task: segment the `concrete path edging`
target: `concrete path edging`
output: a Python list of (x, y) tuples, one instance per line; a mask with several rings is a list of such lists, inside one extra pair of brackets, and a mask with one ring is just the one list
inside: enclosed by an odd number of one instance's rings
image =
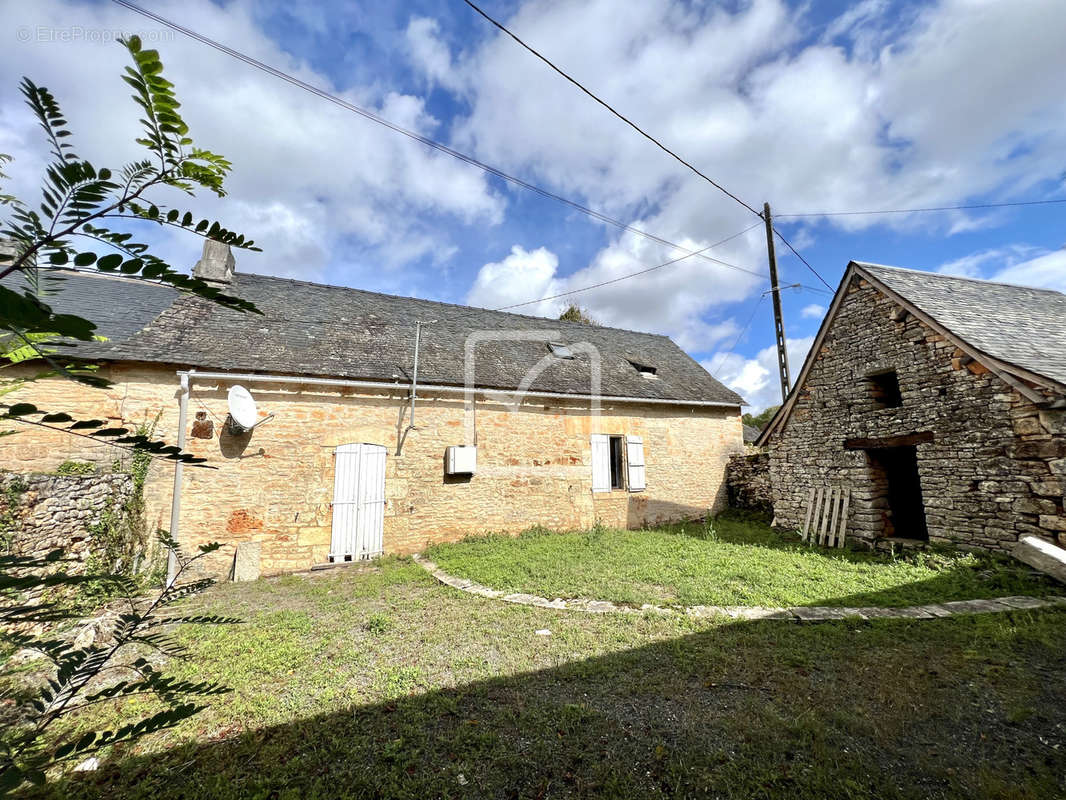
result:
[(478, 584), (470, 580), (453, 576), (440, 569), (435, 563), (416, 553), (411, 557), (441, 583), (470, 594), (514, 604), (554, 609), (598, 613), (683, 615), (697, 618), (722, 617), (747, 620), (819, 621), (852, 618), (868, 619), (891, 618), (931, 619), (965, 614), (992, 613), (1066, 605), (1066, 597), (1054, 596), (1043, 598), (1021, 596), (955, 601), (908, 607), (863, 607), (855, 608), (822, 606), (778, 608), (751, 606), (718, 606), (664, 607), (646, 604), (639, 607), (622, 605), (602, 600), (546, 598), (522, 593), (508, 593)]

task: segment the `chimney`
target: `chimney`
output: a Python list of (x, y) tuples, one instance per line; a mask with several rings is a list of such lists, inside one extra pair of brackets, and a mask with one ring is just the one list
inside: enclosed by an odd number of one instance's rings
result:
[(202, 256), (193, 268), (193, 275), (215, 286), (226, 286), (231, 283), (235, 269), (235, 260), (229, 245), (210, 239), (205, 239)]

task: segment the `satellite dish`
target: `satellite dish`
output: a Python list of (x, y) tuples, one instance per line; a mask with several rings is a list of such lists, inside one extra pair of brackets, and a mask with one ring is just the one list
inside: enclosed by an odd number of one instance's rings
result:
[(254, 399), (247, 389), (239, 385), (234, 385), (228, 390), (228, 405), (231, 431), (235, 433), (244, 433), (254, 428), (257, 423), (257, 409)]

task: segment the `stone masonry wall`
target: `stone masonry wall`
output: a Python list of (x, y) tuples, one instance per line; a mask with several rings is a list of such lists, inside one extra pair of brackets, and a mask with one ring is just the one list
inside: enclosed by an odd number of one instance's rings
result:
[[(123, 474), (104, 474), (80, 476), (61, 476), (42, 474), (24, 474), (0, 472), (0, 518), (3, 522), (0, 538), (0, 550), (18, 555), (42, 557), (59, 548), (64, 554), (63, 571), (75, 575), (84, 574), (91, 557), (102, 553), (106, 547), (92, 535), (92, 528), (99, 523), (108, 511), (125, 505), (133, 494), (133, 477)], [(23, 601), (33, 604), (45, 589), (40, 589), (23, 597)]]
[[(401, 451), (397, 446), (406, 423), (406, 390), (371, 394), (306, 385), (257, 383), (249, 385), (262, 412), (277, 415), (248, 436), (234, 437), (223, 431), (229, 383), (195, 383), (189, 406), (187, 450), (207, 458), (214, 469), (184, 468), (179, 539), (185, 546), (216, 540), (228, 545), (208, 567), (217, 574), (227, 575), (235, 543), (260, 541), (263, 574), (300, 570), (326, 560), (330, 545), (335, 446), (346, 443), (371, 442), (387, 446), (384, 545), (387, 553), (411, 553), (433, 543), (488, 532), (518, 532), (536, 524), (555, 529), (587, 528), (599, 520), (607, 525), (629, 527), (714, 513), (726, 505), (724, 474), (729, 455), (742, 449), (739, 409), (623, 404), (603, 407), (598, 432), (644, 437), (647, 491), (592, 494), (590, 433), (595, 432), (587, 404), (541, 400), (525, 402), (518, 413), (479, 394), (476, 409), (479, 472), (470, 479), (443, 476), (445, 447), (464, 443), (466, 414), (461, 395), (419, 397), (415, 429), (407, 434)], [(154, 436), (173, 444), (176, 440), (178, 382), (174, 368), (158, 365), (113, 365), (103, 372), (114, 384), (109, 390), (94, 390), (56, 379), (36, 383), (26, 395), (40, 408), (135, 425), (160, 413)], [(20, 435), (0, 438), (0, 467), (22, 471), (52, 469), (65, 458), (108, 463), (118, 451), (95, 442), (19, 425)], [(148, 529), (168, 528), (174, 465), (155, 461), (149, 471), (145, 492)]]
[(56, 549), (63, 549), (67, 557), (80, 564), (85, 562), (94, 549), (88, 529), (99, 523), (107, 510), (124, 506), (133, 494), (133, 481), (131, 476), (123, 474), (105, 474), (78, 476), (62, 476), (43, 474), (21, 474), (0, 472), (0, 511), (5, 521), (3, 537), (3, 550), (20, 555), (40, 557)]
[[(861, 450), (844, 450), (846, 438), (883, 438), (931, 431), (933, 440), (917, 445), (918, 466), (930, 540), (1008, 551), (1022, 533), (1036, 534), (1066, 543), (1066, 515), (1062, 514), (1066, 479), (1066, 420), (1061, 412), (1042, 411), (978, 363), (968, 361), (962, 352), (910, 315), (896, 322), (890, 316), (896, 304), (858, 277), (848, 288), (846, 298), (817, 355), (786, 426), (774, 434), (770, 449), (775, 513), (780, 524), (799, 528), (803, 524), (809, 489), (820, 486), (849, 486), (853, 492), (847, 534), (873, 543), (889, 529), (887, 503), (868, 455)], [(878, 408), (866, 377), (871, 371), (896, 369), (903, 400), (901, 408)]]
[(770, 476), (770, 456), (762, 451), (735, 455), (731, 456), (727, 465), (726, 476), (729, 505), (734, 508), (773, 513), (773, 499)]

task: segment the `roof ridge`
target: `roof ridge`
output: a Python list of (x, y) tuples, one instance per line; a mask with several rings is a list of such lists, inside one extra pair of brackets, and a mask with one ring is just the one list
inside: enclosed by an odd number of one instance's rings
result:
[(569, 326), (626, 332), (646, 336), (650, 336), (671, 340), (668, 335), (645, 331), (641, 331), (614, 326), (567, 321), (482, 307), (478, 306), (375, 291), (361, 288), (309, 281), (293, 278), (245, 272), (236, 272), (235, 278), (249, 277), (263, 279), (289, 282), (289, 283), (328, 289), (358, 292), (363, 294), (402, 300), (408, 300), (454, 308), (479, 311), (519, 318), (557, 323), (564, 326)]
[(1044, 292), (1060, 296), (1066, 299), (1066, 293), (1057, 290), (1044, 287), (1038, 287), (970, 277), (910, 268), (901, 267), (870, 262), (853, 261), (858, 267), (880, 269), (928, 276), (938, 278), (962, 281), (984, 285), (994, 285), (1030, 291)]
[[(517, 318), (553, 322), (566, 326), (570, 326), (627, 332), (643, 336), (649, 336), (672, 340), (665, 334), (594, 323), (583, 323), (487, 308), (473, 305), (381, 292), (355, 287), (304, 280), (287, 277), (247, 272), (235, 272), (235, 279), (248, 278), (264, 279), (320, 288), (355, 292), (400, 300), (408, 300), (448, 307), (500, 314)], [(66, 272), (132, 283), (148, 284), (170, 289), (181, 294), (186, 294), (179, 289), (157, 280), (135, 277), (104, 272), (90, 268), (61, 267), (52, 265), (43, 265), (39, 269), (57, 272)]]

